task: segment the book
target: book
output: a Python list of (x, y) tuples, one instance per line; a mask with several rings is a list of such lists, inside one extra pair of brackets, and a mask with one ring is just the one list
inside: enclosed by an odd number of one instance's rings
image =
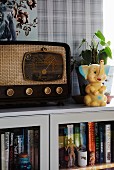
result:
[(113, 121), (109, 123), (111, 123), (111, 162), (114, 162), (114, 125)]
[(1, 170), (5, 170), (5, 134), (1, 134)]
[(74, 142), (76, 149), (76, 153), (75, 151), (76, 156), (75, 165), (78, 165), (78, 158), (77, 160), (78, 156), (78, 152), (80, 148), (80, 123), (76, 123), (75, 125), (74, 123)]
[[(74, 144), (74, 124), (68, 124), (67, 126), (68, 138), (68, 142), (67, 140), (68, 143), (66, 147), (66, 150), (65, 159), (67, 163), (67, 167), (70, 167), (74, 165), (75, 163), (75, 158), (71, 157), (73, 158), (70, 157), (71, 147), (71, 143)], [(74, 152), (73, 150), (72, 152)]]
[(68, 133), (68, 144), (71, 137), (72, 141), (73, 143), (74, 141), (74, 132), (73, 128), (74, 130), (74, 125), (73, 124), (69, 124), (67, 125)]
[(33, 129), (29, 129), (27, 130), (28, 136), (27, 134), (28, 140), (27, 139), (28, 146), (27, 151), (30, 163), (31, 163), (33, 170), (34, 168), (34, 130)]
[(68, 129), (66, 125), (64, 128), (64, 146), (65, 146), (64, 150), (61, 150), (61, 151), (64, 155), (64, 159), (65, 160), (61, 161), (61, 166), (63, 167), (67, 167), (69, 158), (68, 151), (67, 149), (66, 151), (66, 149), (68, 145)]
[(9, 170), (12, 170), (14, 167), (14, 144), (13, 146), (14, 142), (14, 133), (12, 132), (10, 132), (9, 141)]
[(95, 162), (97, 165), (100, 161), (100, 143), (99, 130), (99, 122), (95, 122)]
[(66, 125), (59, 125), (59, 166), (60, 168), (64, 167), (65, 163), (64, 159), (65, 161), (65, 146), (67, 146), (67, 139), (65, 142), (65, 138), (67, 134), (66, 133), (67, 129)]
[(85, 122), (81, 122), (80, 125), (80, 149), (83, 150), (87, 150), (87, 123)]
[(105, 132), (104, 128), (104, 124), (105, 123), (101, 122), (99, 124), (99, 130), (100, 144), (100, 163), (104, 163), (104, 132)]
[(80, 144), (80, 125), (81, 124), (77, 123), (75, 124), (74, 125), (74, 143), (76, 146), (77, 150), (79, 150)]
[(59, 125), (59, 149), (65, 147), (65, 143), (64, 140), (65, 142), (65, 138), (64, 131), (65, 125)]
[(68, 144), (68, 129), (66, 125), (64, 128), (64, 146), (66, 147)]
[(10, 132), (5, 132), (4, 139), (5, 137), (5, 170), (9, 170), (9, 138)]
[(24, 152), (24, 139), (23, 135), (17, 135), (18, 145), (18, 155)]
[(38, 129), (34, 129), (34, 170), (38, 170), (39, 169), (40, 157), (40, 152), (39, 154), (40, 150), (40, 139), (39, 134), (40, 136), (40, 130)]
[(23, 132), (23, 128), (16, 128), (13, 130), (14, 134), (14, 145), (13, 143), (14, 147), (14, 166), (15, 168), (18, 164), (18, 158), (20, 153), (24, 152), (24, 139)]
[(104, 161), (107, 163), (111, 163), (111, 124), (105, 124), (105, 139), (104, 152)]
[(88, 122), (88, 148), (89, 154), (88, 156), (89, 160), (88, 158), (89, 163), (88, 161), (89, 165), (94, 165), (95, 163), (95, 122)]

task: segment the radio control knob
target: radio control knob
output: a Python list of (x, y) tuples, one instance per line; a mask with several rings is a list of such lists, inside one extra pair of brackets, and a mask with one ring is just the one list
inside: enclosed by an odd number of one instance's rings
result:
[(33, 89), (31, 88), (27, 88), (26, 91), (27, 96), (28, 95), (32, 95), (33, 93)]
[(44, 89), (45, 94), (50, 94), (51, 92), (51, 88), (47, 87)]
[(9, 96), (13, 96), (14, 94), (14, 90), (12, 89), (8, 89), (7, 92), (8, 97)]
[(63, 90), (63, 88), (61, 87), (57, 87), (56, 90), (57, 95), (58, 94), (62, 94)]

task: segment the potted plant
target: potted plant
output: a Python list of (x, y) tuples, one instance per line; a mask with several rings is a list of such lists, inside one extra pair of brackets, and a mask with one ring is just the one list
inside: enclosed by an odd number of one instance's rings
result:
[(88, 83), (80, 74), (78, 69), (79, 65), (86, 65), (95, 64), (99, 64), (100, 60), (104, 60), (104, 64), (107, 64), (107, 60), (108, 58), (112, 59), (112, 52), (110, 47), (111, 43), (110, 41), (106, 41), (106, 40), (103, 34), (99, 29), (97, 32), (95, 32), (91, 40), (90, 45), (89, 43), (85, 38), (83, 39), (82, 40), (77, 50), (79, 50), (82, 46), (86, 47), (84, 51), (83, 49), (79, 55), (80, 60), (78, 61), (75, 59), (74, 58), (71, 64), (71, 71), (75, 68), (77, 73), (79, 84), (80, 89), (80, 93), (83, 97), (85, 94), (85, 87)]
[(83, 49), (79, 55), (80, 59), (78, 62), (76, 59), (73, 59), (72, 63), (71, 64), (71, 69), (72, 71), (74, 67), (83, 64), (87, 65), (92, 64), (99, 64), (100, 60), (104, 59), (104, 64), (107, 64), (107, 60), (108, 58), (112, 59), (112, 52), (110, 47), (111, 43), (110, 41), (107, 41), (107, 43), (103, 34), (99, 29), (97, 32), (95, 32), (91, 40), (91, 41), (90, 45), (87, 40), (85, 38), (83, 39), (82, 40), (77, 50), (79, 50), (85, 43), (86, 48), (84, 51)]

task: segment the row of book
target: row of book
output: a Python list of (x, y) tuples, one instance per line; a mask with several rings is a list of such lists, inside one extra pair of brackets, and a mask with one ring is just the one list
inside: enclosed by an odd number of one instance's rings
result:
[[(91, 166), (104, 163), (109, 163), (114, 162), (114, 128), (113, 121), (109, 121), (107, 122), (86, 122), (70, 124), (59, 125), (59, 167), (62, 168), (77, 166), (81, 166), (91, 165)], [(79, 153), (82, 152), (81, 154), (83, 155), (87, 153), (87, 159), (86, 156), (80, 156), (84, 158), (84, 159), (80, 164)], [(86, 162), (84, 164), (84, 161), (88, 161)]]
[[(12, 169), (18, 170), (22, 169), (28, 166), (30, 170), (39, 170), (40, 168), (40, 129), (39, 127), (35, 127), (31, 128), (27, 127), (28, 128), (18, 128), (2, 130), (0, 132), (0, 158), (1, 158), (0, 162), (1, 170), (14, 170)], [(22, 155), (23, 155), (22, 159), (20, 159)], [(21, 163), (23, 164), (21, 167)], [(26, 159), (23, 159), (25, 158), (26, 156)]]

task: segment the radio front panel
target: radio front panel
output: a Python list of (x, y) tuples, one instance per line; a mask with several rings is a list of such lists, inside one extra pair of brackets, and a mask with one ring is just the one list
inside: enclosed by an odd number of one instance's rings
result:
[(56, 100), (60, 98), (65, 99), (68, 95), (69, 97), (70, 89), (70, 67), (68, 66), (70, 63), (70, 49), (68, 45), (64, 43), (46, 42), (37, 42), (33, 41), (35, 42), (0, 42), (0, 99), (1, 101), (5, 101), (5, 99), (13, 100), (16, 99), (16, 100), (20, 99), (25, 100), (25, 99), (32, 100), (37, 98), (37, 102), (39, 100), (55, 99)]

